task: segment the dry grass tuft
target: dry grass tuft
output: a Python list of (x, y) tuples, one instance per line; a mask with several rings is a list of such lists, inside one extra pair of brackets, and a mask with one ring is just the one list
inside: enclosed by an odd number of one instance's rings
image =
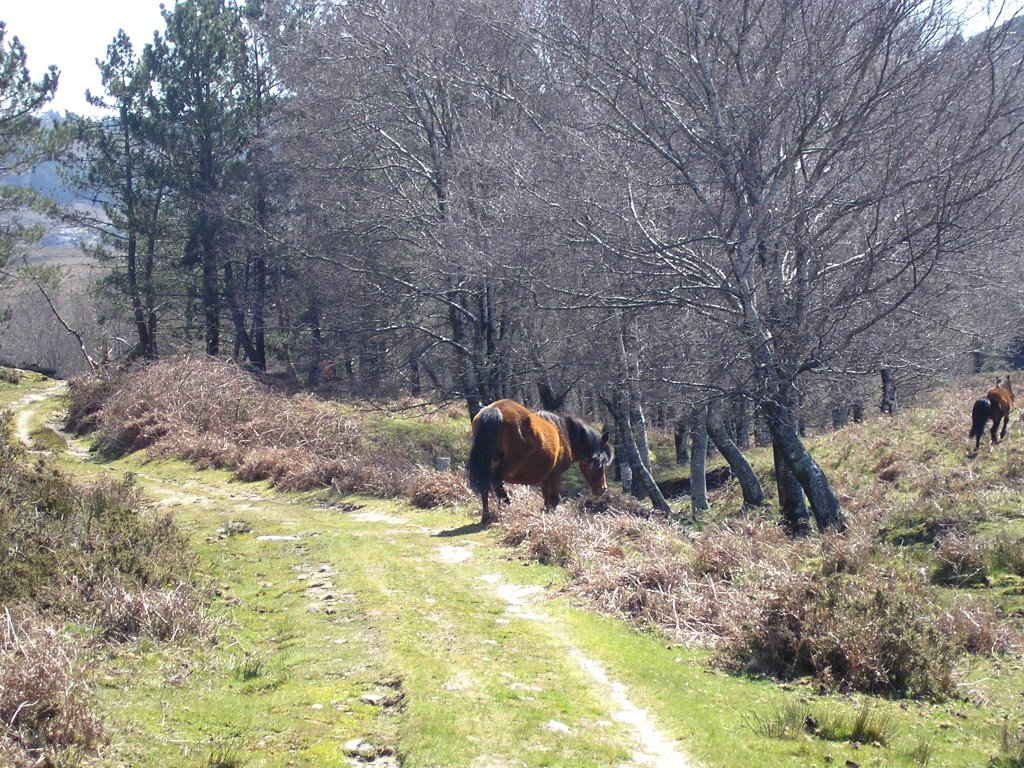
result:
[(96, 620), (104, 639), (122, 642), (140, 637), (147, 637), (162, 641), (179, 641), (191, 637), (202, 637), (212, 632), (212, 626), (194, 589), (190, 585), (180, 584), (170, 589), (129, 590), (120, 585), (110, 584), (100, 589), (95, 596)]

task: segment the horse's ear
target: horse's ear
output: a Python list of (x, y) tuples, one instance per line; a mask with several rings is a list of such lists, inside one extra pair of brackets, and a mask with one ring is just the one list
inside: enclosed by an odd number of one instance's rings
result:
[(601, 436), (601, 445), (604, 446), (608, 444), (610, 439), (610, 434), (606, 429)]

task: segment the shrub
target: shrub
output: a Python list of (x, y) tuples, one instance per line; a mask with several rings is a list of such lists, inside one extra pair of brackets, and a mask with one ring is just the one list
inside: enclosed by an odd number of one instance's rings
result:
[(163, 641), (178, 641), (188, 637), (208, 635), (211, 626), (193, 589), (186, 584), (180, 584), (171, 589), (151, 589), (130, 591), (119, 585), (105, 585), (97, 591), (94, 600), (97, 623), (104, 638), (121, 642), (140, 637), (146, 637)]
[(15, 385), (19, 385), (21, 378), (21, 374), (18, 370), (4, 367), (0, 367), (0, 382)]
[(93, 710), (91, 700), (76, 646), (34, 614), (28, 613), (17, 619), (8, 610), (0, 618), (0, 720), (5, 726), (0, 733), (0, 756), (6, 751), (10, 761), (16, 765), (52, 765), (51, 756), (60, 749), (71, 747), (91, 748), (99, 741), (102, 731), (100, 720)]
[(993, 569), (1024, 576), (1024, 539), (1012, 537), (1008, 532), (1004, 532), (992, 539), (990, 543), (990, 562)]
[(878, 694), (922, 696), (941, 696), (954, 692), (954, 663), (964, 648), (945, 632), (934, 590), (875, 568), (859, 577), (836, 576), (820, 579), (801, 572), (778, 584), (774, 592), (727, 643), (724, 658), (734, 668), (786, 678), (811, 676), (826, 684)]
[(419, 469), (408, 479), (406, 491), (411, 503), (417, 507), (427, 509), (455, 503), (468, 500), (472, 497), (461, 474), (453, 472), (439, 472), (427, 469)]
[(1024, 768), (1024, 728), (1020, 725), (1012, 727), (1009, 718), (1004, 718), (1000, 733), (999, 755), (991, 759), (989, 764), (994, 768)]
[(145, 513), (134, 480), (129, 476), (120, 481), (104, 480), (84, 488), (44, 462), (31, 467), (21, 464), (18, 451), (5, 443), (0, 450), (0, 538), (6, 543), (0, 550), (0, 599), (6, 601), (31, 600), (44, 607), (86, 613), (94, 592), (101, 584), (114, 583), (138, 587), (159, 587), (176, 584), (192, 573), (195, 559), (185, 536), (178, 531), (169, 517)]

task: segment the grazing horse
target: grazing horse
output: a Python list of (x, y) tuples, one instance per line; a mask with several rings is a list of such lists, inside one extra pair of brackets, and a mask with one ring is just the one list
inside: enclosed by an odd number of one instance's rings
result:
[(1002, 430), (999, 438), (1005, 438), (1009, 414), (1013, 404), (1014, 398), (1009, 376), (1001, 376), (997, 378), (996, 386), (988, 391), (985, 397), (975, 401), (972, 412), (972, 426), (969, 436), (976, 439), (976, 451), (980, 446), (980, 442), (983, 436), (987, 420), (992, 419), (991, 437), (993, 444), (997, 442), (997, 431), (1002, 420)]
[(515, 401), (504, 399), (495, 402), (479, 411), (473, 420), (473, 440), (467, 464), (467, 473), (471, 489), (481, 496), (483, 507), (481, 523), (492, 522), (488, 501), (491, 491), (499, 500), (508, 501), (503, 483), (540, 485), (546, 508), (554, 508), (559, 503), (562, 474), (575, 462), (580, 462), (581, 473), (596, 496), (608, 490), (604, 469), (613, 459), (608, 433), (600, 434), (575, 417), (543, 411), (534, 413)]

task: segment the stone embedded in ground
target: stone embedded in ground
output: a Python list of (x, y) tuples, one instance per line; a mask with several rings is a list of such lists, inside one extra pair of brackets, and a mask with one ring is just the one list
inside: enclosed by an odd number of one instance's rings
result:
[(301, 537), (292, 535), (262, 535), (256, 537), (256, 541), (263, 542), (280, 542), (299, 541)]
[(368, 742), (364, 741), (359, 746), (356, 754), (361, 758), (367, 760), (371, 760), (377, 757), (379, 750), (374, 746)]
[(365, 693), (360, 698), (361, 701), (372, 706), (380, 706), (384, 704), (388, 697), (383, 694), (375, 693)]
[(556, 720), (551, 720), (546, 723), (546, 728), (551, 731), (563, 733), (570, 733), (571, 729), (565, 724)]

